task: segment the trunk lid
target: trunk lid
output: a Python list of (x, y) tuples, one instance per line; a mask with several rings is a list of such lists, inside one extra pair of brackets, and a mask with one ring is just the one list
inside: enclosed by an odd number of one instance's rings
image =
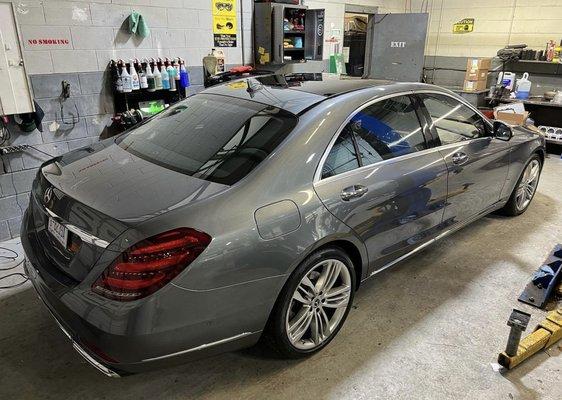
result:
[[(57, 269), (56, 273), (62, 272), (76, 283), (81, 282), (99, 259), (108, 245), (126, 230), (148, 219), (193, 202), (205, 199), (227, 189), (227, 186), (194, 178), (149, 162), (131, 154), (112, 142), (103, 141), (93, 146), (65, 154), (42, 167), (34, 184), (29, 210), (39, 243), (47, 260)], [(68, 227), (68, 241), (65, 247), (48, 228), (50, 218)]]

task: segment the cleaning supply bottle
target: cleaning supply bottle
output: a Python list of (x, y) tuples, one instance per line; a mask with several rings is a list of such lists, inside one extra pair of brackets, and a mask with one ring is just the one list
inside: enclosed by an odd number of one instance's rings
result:
[(121, 79), (124, 93), (128, 93), (132, 92), (133, 88), (132, 83), (132, 78), (128, 71), (124, 62), (122, 62)]
[(111, 68), (113, 69), (113, 73), (116, 78), (115, 81), (115, 88), (117, 92), (122, 93), (123, 91), (123, 84), (122, 82), (120, 70), (121, 66), (119, 62), (115, 63), (112, 59), (111, 64)]
[(180, 85), (182, 88), (186, 88), (190, 86), (189, 77), (189, 75), (186, 69), (184, 61), (180, 59)]
[(140, 86), (139, 77), (135, 68), (133, 60), (130, 60), (130, 74), (132, 82), (132, 89), (135, 90), (139, 90), (140, 88)]
[(143, 67), (143, 63), (137, 61), (137, 64), (139, 68), (139, 80), (140, 88), (143, 89), (148, 89), (148, 85), (146, 73), (144, 68)]
[(153, 59), (154, 63), (154, 67), (153, 71), (155, 80), (155, 86), (156, 90), (159, 90), (163, 89), (161, 74), (158, 67), (158, 61), (157, 61)]
[(170, 85), (169, 76), (166, 67), (164, 63), (163, 62), (160, 69), (160, 73), (162, 81), (162, 87), (164, 90), (168, 90), (170, 89)]
[(518, 80), (517, 79), (516, 92), (516, 98), (519, 99), (528, 99), (530, 94), (531, 86), (531, 82), (532, 81), (528, 80), (529, 74), (525, 71), (522, 78)]
[(179, 60), (179, 57), (176, 61), (176, 59), (173, 60), (173, 66), (176, 73), (175, 78), (176, 88), (180, 88), (180, 81), (181, 77), (179, 64), (177, 60)]
[(175, 81), (176, 71), (167, 58), (166, 61), (166, 65), (167, 65), (166, 69), (168, 74), (170, 87), (169, 90), (172, 91), (176, 91), (176, 83)]
[(153, 92), (156, 90), (155, 77), (152, 71), (151, 64), (148, 60), (147, 63), (146, 71), (147, 85), (147, 91), (149, 92)]

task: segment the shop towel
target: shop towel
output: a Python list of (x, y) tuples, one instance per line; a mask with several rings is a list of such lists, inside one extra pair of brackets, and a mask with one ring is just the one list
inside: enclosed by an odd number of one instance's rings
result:
[(150, 29), (146, 23), (144, 18), (140, 13), (133, 11), (129, 17), (129, 33), (133, 34), (137, 34), (144, 39), (150, 35)]

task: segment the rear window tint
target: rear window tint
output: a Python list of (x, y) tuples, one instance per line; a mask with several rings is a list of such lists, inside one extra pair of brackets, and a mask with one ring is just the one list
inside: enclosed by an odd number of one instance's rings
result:
[(288, 135), (297, 123), (297, 117), (289, 112), (259, 103), (236, 98), (213, 95), (201, 94), (191, 97), (177, 104), (123, 136), (118, 144), (128, 151), (140, 157), (170, 169), (202, 179), (228, 185), (234, 184), (245, 176), (265, 159)]

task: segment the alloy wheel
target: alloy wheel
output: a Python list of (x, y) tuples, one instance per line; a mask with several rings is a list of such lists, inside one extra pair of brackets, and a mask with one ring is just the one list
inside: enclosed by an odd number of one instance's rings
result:
[(310, 350), (321, 346), (339, 326), (344, 316), (351, 297), (352, 281), (351, 275), (347, 267), (342, 261), (335, 259), (328, 259), (320, 262), (313, 267), (304, 275), (292, 296), (286, 317), (285, 325), (286, 333), (291, 344), (299, 350)]
[(539, 179), (540, 168), (540, 164), (538, 160), (534, 159), (526, 167), (516, 192), (516, 206), (518, 211), (523, 211), (528, 206), (530, 202), (533, 197), (537, 187)]

